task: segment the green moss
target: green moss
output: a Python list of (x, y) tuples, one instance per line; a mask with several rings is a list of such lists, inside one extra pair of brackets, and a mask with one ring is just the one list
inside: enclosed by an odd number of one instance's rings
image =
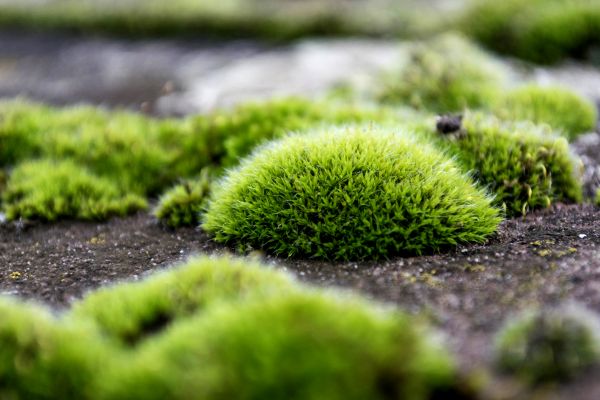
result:
[(0, 398), (5, 399), (52, 400), (56, 399), (75, 400), (94, 399), (96, 394), (90, 389), (97, 373), (103, 367), (110, 351), (90, 326), (72, 321), (60, 321), (52, 317), (46, 309), (5, 298), (0, 298), (0, 379)]
[(200, 136), (218, 138), (214, 141), (221, 144), (223, 149), (215, 151), (218, 155), (214, 158), (221, 159), (222, 166), (230, 166), (237, 165), (242, 157), (247, 155), (257, 146), (275, 138), (279, 138), (291, 132), (298, 132), (322, 124), (345, 124), (359, 122), (384, 121), (394, 117), (394, 113), (390, 110), (325, 102), (315, 102), (300, 98), (285, 98), (265, 102), (247, 103), (240, 106), (231, 111), (223, 111), (217, 112), (207, 117), (197, 117), (194, 129)]
[(440, 250), (458, 243), (481, 242), (495, 230), (500, 220), (497, 210), (490, 206), (490, 199), (482, 192), (474, 188), (470, 180), (460, 173), (454, 163), (425, 143), (411, 138), (409, 133), (366, 127), (324, 128), (313, 133), (290, 136), (263, 148), (226, 176), (214, 191), (203, 226), (217, 241), (235, 245), (242, 249), (261, 249), (283, 256), (308, 257), (337, 260), (387, 258), (401, 253), (416, 254)]
[(596, 193), (595, 202), (597, 206), (600, 206), (600, 188), (598, 189), (597, 189)]
[(205, 208), (213, 179), (207, 169), (203, 171), (198, 179), (186, 181), (175, 186), (162, 195), (156, 208), (153, 213), (158, 219), (169, 227), (176, 228), (183, 226), (198, 226), (200, 223), (200, 215)]
[(438, 134), (436, 138), (428, 136), (457, 159), (458, 164), (466, 171), (470, 171), (475, 180), (495, 194), (495, 204), (504, 206), (507, 215), (512, 216), (524, 214), (529, 210), (545, 208), (556, 202), (579, 202), (583, 198), (577, 159), (570, 152), (567, 141), (544, 126), (538, 126), (528, 122), (508, 122), (480, 113), (468, 113), (463, 117), (461, 130), (448, 135)]
[(120, 343), (130, 345), (136, 344), (151, 336), (163, 333), (171, 324), (191, 316), (199, 314), (215, 303), (225, 301), (235, 302), (253, 296), (265, 295), (274, 292), (288, 291), (293, 285), (292, 279), (286, 275), (275, 272), (256, 263), (226, 257), (216, 258), (200, 257), (191, 260), (176, 269), (157, 274), (142, 282), (136, 283), (126, 283), (96, 291), (73, 305), (72, 315), (76, 318), (93, 320), (103, 333)]
[(157, 0), (129, 0), (125, 2), (115, 2), (108, 0), (54, 0), (39, 2), (7, 0), (0, 7), (0, 25), (11, 27), (33, 27), (37, 29), (64, 29), (72, 31), (90, 33), (105, 33), (129, 36), (166, 36), (181, 35), (190, 36), (259, 37), (278, 40), (287, 40), (303, 36), (326, 35), (344, 35), (353, 34), (379, 36), (383, 34), (408, 34), (420, 28), (422, 24), (418, 13), (411, 10), (419, 2), (390, 0), (371, 0), (358, 2), (343, 0), (305, 0), (301, 2), (270, 0), (227, 0), (216, 2), (208, 0), (178, 0), (168, 3)]
[(490, 104), (498, 95), (505, 77), (504, 69), (497, 61), (461, 36), (447, 34), (426, 42), (415, 44), (409, 51), (405, 63), (396, 71), (387, 73), (382, 79), (379, 100), (385, 103), (401, 104), (442, 113), (447, 112), (460, 111), (467, 107), (476, 108)]
[(2, 195), (3, 206), (7, 219), (12, 220), (20, 218), (29, 219), (37, 219), (45, 221), (54, 221), (61, 218), (75, 218), (87, 220), (105, 219), (110, 216), (117, 215), (124, 215), (146, 207), (146, 201), (139, 196), (122, 194), (115, 185), (106, 179), (98, 177), (87, 171), (81, 166), (69, 161), (58, 162), (45, 160), (22, 163), (12, 172)]
[(302, 290), (235, 304), (220, 304), (208, 310), (202, 316), (185, 321), (169, 330), (164, 336), (144, 345), (134, 360), (110, 372), (103, 380), (104, 387), (102, 399), (139, 398), (148, 399), (187, 399), (192, 398), (215, 399), (374, 399), (403, 398), (416, 400), (431, 398), (434, 392), (452, 384), (453, 367), (445, 350), (434, 341), (423, 325), (411, 317), (379, 309), (356, 298)]
[(595, 105), (568, 89), (559, 87), (542, 87), (534, 85), (527, 85), (511, 91), (506, 94), (495, 108), (495, 113), (505, 119), (522, 120), (527, 120), (537, 123), (545, 123), (558, 130), (562, 131), (568, 139), (574, 139), (578, 134), (593, 131), (597, 124), (598, 116)]
[(511, 373), (528, 382), (535, 383), (563, 380), (574, 377), (583, 370), (596, 363), (600, 355), (600, 341), (598, 335), (600, 327), (597, 316), (589, 311), (571, 306), (559, 309), (529, 312), (512, 321), (508, 322), (498, 335), (496, 346), (497, 365), (504, 371)]
[[(112, 113), (97, 107), (80, 106), (58, 109), (24, 101), (10, 101), (0, 103), (0, 166), (13, 166), (22, 161), (34, 158), (71, 159), (98, 175), (110, 178), (122, 190), (144, 195), (155, 192), (174, 180), (170, 168), (177, 154), (171, 147), (163, 143), (163, 136), (175, 136), (174, 128), (175, 122), (169, 120), (161, 121), (150, 119), (138, 114), (117, 111)], [(179, 130), (184, 131), (183, 123)]]
[(534, 0), (525, 2), (521, 0), (496, 1), (492, 0), (478, 0), (470, 7), (463, 18), (462, 25), (464, 30), (491, 48), (506, 53), (512, 54), (527, 60), (542, 63), (553, 63), (569, 57), (586, 57), (592, 49), (600, 44), (600, 2), (596, 0)]

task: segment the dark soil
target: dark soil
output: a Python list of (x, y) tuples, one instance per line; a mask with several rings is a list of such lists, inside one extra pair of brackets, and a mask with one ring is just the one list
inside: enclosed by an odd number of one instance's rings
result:
[[(600, 313), (600, 208), (589, 205), (571, 206), (559, 205), (548, 211), (533, 213), (524, 218), (506, 221), (495, 238), (485, 245), (465, 246), (447, 254), (397, 259), (382, 263), (334, 263), (283, 260), (267, 257), (267, 261), (296, 274), (301, 280), (324, 286), (341, 286), (357, 290), (375, 299), (396, 304), (412, 312), (424, 312), (444, 331), (463, 367), (469, 371), (491, 361), (492, 337), (506, 317), (530, 306), (554, 304), (575, 299)], [(61, 309), (86, 292), (104, 284), (125, 279), (139, 279), (149, 272), (183, 260), (192, 254), (228, 251), (214, 243), (201, 230), (189, 228), (173, 231), (162, 227), (148, 214), (139, 214), (133, 217), (112, 220), (106, 223), (63, 222), (57, 224), (28, 226), (0, 225), (0, 291), (41, 301)], [(572, 399), (600, 399), (600, 371), (596, 371), (558, 389)], [(515, 385), (503, 386), (497, 383), (495, 391), (516, 399)], [(542, 398), (548, 398), (554, 391), (547, 391)]]

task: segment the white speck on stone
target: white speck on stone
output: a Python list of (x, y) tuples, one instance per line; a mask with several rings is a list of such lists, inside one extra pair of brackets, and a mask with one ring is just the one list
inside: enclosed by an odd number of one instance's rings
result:
[(581, 239), (583, 239), (587, 237), (587, 235), (585, 234), (580, 234), (577, 236)]

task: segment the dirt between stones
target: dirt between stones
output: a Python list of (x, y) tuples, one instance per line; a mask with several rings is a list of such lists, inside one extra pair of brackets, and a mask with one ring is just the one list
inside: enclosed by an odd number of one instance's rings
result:
[[(462, 246), (447, 254), (395, 259), (381, 263), (363, 262), (334, 263), (277, 259), (266, 256), (265, 261), (295, 274), (301, 280), (321, 286), (339, 286), (356, 290), (374, 299), (394, 304), (412, 312), (424, 312), (441, 328), (463, 367), (469, 369), (489, 363), (491, 358), (492, 336), (507, 317), (526, 307), (575, 300), (600, 313), (600, 208), (588, 205), (557, 205), (549, 210), (530, 214), (526, 217), (505, 221), (496, 236), (484, 245)], [(228, 250), (216, 244), (201, 230), (190, 228), (171, 230), (161, 227), (148, 213), (102, 223), (62, 222), (50, 225), (23, 226), (0, 225), (0, 292), (41, 301), (59, 309), (96, 287), (120, 280), (137, 280), (155, 270), (168, 267), (197, 253), (222, 253)], [(546, 393), (542, 398), (598, 399), (600, 394), (600, 369), (580, 378), (575, 382), (559, 387)], [(514, 392), (508, 398), (520, 398)]]

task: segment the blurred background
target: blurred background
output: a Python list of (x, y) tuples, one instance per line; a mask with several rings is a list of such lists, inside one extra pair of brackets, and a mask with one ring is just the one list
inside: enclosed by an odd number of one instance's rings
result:
[(517, 77), (525, 76), (542, 83), (563, 83), (597, 102), (600, 96), (600, 0), (311, 0), (170, 0), (0, 0), (0, 97), (22, 96), (59, 105), (81, 102), (125, 107), (159, 115), (180, 115), (203, 112), (251, 99), (293, 94), (319, 97), (335, 88), (369, 89), (377, 75), (401, 63), (406, 46), (416, 40), (422, 40), (450, 31), (458, 32), (500, 56)]

